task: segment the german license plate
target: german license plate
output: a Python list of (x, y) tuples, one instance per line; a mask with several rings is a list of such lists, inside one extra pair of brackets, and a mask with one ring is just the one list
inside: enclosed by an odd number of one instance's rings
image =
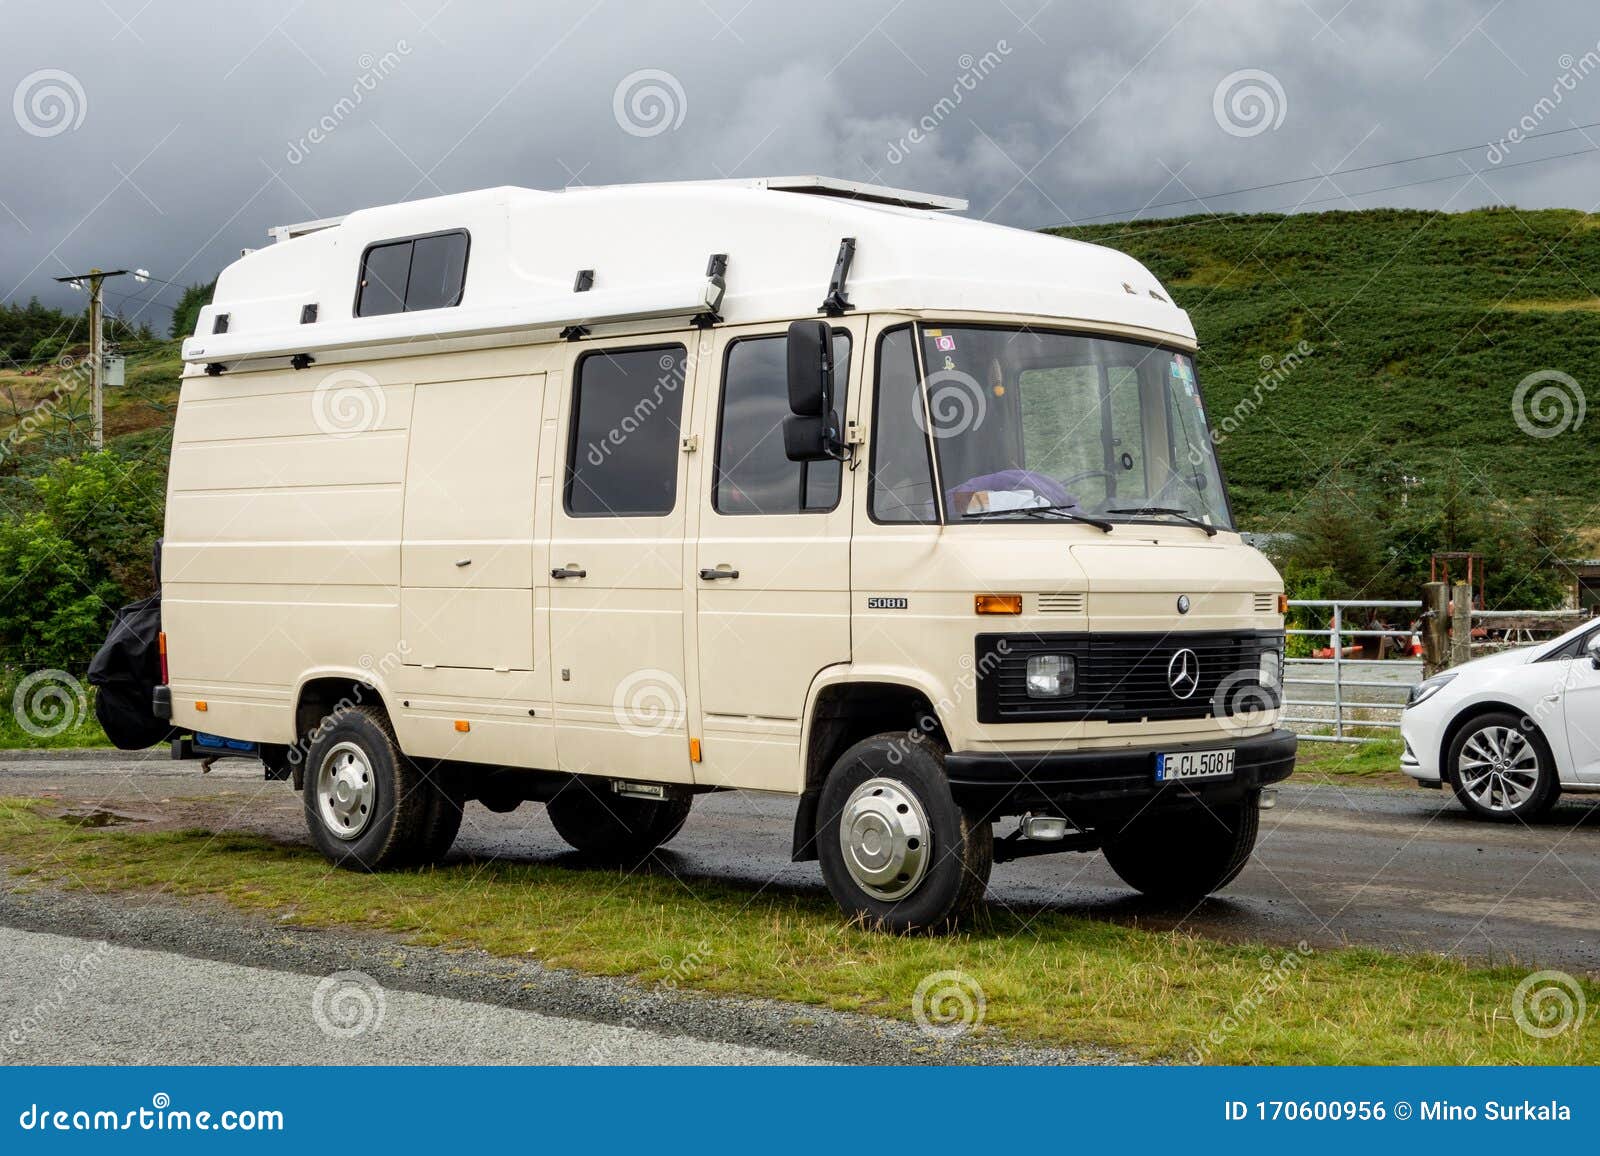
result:
[(1188, 751), (1158, 755), (1156, 770), (1156, 781), (1181, 781), (1229, 777), (1233, 774), (1235, 762), (1235, 751), (1231, 749)]

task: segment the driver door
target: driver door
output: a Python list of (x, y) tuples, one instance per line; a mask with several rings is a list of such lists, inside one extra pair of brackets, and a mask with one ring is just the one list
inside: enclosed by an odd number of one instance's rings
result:
[[(1568, 670), (1563, 702), (1563, 709), (1568, 745), (1576, 778), (1585, 782), (1600, 782), (1600, 673), (1591, 652), (1580, 650), (1579, 655), (1567, 663)], [(1600, 640), (1600, 631), (1589, 635), (1589, 641)]]

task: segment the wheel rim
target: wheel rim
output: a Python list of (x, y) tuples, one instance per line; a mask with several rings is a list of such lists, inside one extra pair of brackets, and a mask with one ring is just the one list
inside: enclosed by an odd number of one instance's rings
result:
[(319, 813), (326, 829), (337, 838), (348, 841), (358, 838), (370, 824), (375, 808), (376, 795), (375, 778), (367, 755), (355, 743), (341, 742), (329, 751), (319, 768), (315, 787)]
[(931, 860), (931, 843), (926, 813), (915, 795), (902, 784), (888, 778), (873, 778), (860, 785), (847, 800), (841, 817), (840, 842), (845, 864), (853, 880), (873, 897), (883, 900), (895, 900), (913, 891), (923, 880)]
[(1526, 735), (1512, 727), (1490, 726), (1473, 733), (1463, 745), (1457, 763), (1458, 780), (1463, 791), (1480, 806), (1495, 812), (1510, 812), (1518, 810), (1532, 798), (1538, 785), (1540, 770), (1538, 753)]

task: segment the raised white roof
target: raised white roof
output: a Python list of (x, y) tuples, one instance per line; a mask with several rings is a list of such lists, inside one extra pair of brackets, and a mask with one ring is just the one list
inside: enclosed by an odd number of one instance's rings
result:
[[(280, 241), (228, 265), (183, 352), (187, 361), (228, 363), (302, 353), (343, 356), (371, 347), (470, 339), (546, 341), (568, 325), (636, 327), (647, 319), (690, 315), (712, 308), (729, 324), (818, 316), (843, 238), (856, 241), (845, 292), (854, 311), (901, 310), (1001, 313), (1135, 326), (1192, 340), (1192, 324), (1141, 263), (1116, 250), (950, 215), (964, 201), (811, 176), (631, 185), (546, 191), (503, 187), (384, 206), (271, 231)], [(450, 308), (359, 318), (353, 316), (361, 253), (375, 242), (452, 229), (466, 229), (471, 243), (462, 301)], [(726, 253), (725, 291), (708, 277), (708, 260)], [(592, 288), (578, 293), (574, 281), (581, 270), (593, 270)], [(317, 304), (317, 322), (301, 325), (302, 307)], [(229, 315), (226, 333), (213, 333), (217, 313)]]

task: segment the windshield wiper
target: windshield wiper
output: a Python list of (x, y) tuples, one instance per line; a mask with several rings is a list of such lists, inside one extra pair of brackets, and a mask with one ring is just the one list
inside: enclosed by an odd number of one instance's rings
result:
[(961, 515), (964, 520), (982, 520), (999, 517), (1004, 515), (1019, 514), (1028, 516), (1045, 515), (1056, 515), (1062, 519), (1090, 525), (1108, 533), (1114, 529), (1113, 523), (1076, 512), (1073, 507), (1062, 505), (1043, 505), (1003, 510), (983, 511)]
[(1204, 530), (1208, 537), (1215, 536), (1218, 532), (1216, 527), (1180, 509), (1168, 507), (1145, 506), (1134, 508), (1118, 508), (1108, 509), (1106, 513), (1136, 515), (1166, 515), (1176, 517), (1189, 524)]

